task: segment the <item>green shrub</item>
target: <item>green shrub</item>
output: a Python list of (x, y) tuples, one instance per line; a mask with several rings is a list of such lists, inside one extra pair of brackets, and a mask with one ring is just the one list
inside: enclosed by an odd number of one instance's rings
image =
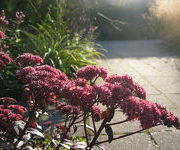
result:
[(24, 31), (23, 32), (25, 36), (24, 43), (27, 43), (26, 47), (24, 48), (25, 52), (30, 52), (38, 55), (42, 57), (46, 63), (52, 66), (62, 70), (67, 73), (71, 73), (70, 69), (72, 68), (76, 69), (83, 66), (93, 64), (95, 63), (89, 58), (100, 55), (100, 53), (96, 51), (95, 47), (95, 43), (93, 42), (92, 41), (91, 37), (85, 38), (83, 38), (83, 40), (81, 35), (77, 33), (71, 33), (69, 29), (67, 27), (66, 23), (62, 21), (58, 22), (54, 21), (51, 17), (49, 14), (43, 24), (38, 24), (37, 27), (33, 26), (30, 27), (34, 30), (33, 31), (32, 33)]

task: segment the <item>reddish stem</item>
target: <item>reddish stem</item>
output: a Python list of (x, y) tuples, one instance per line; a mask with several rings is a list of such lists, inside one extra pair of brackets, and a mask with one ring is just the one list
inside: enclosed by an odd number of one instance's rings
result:
[(62, 142), (63, 143), (65, 138), (67, 134), (70, 130), (70, 129), (76, 120), (77, 119), (77, 115), (76, 117), (75, 115), (72, 121), (69, 125), (69, 126), (66, 131), (62, 136), (60, 140), (61, 143), (58, 145), (56, 149), (57, 150), (59, 150), (60, 146), (61, 148), (61, 144)]
[(108, 120), (106, 117), (101, 124), (101, 125), (98, 130), (94, 137), (89, 146), (89, 149), (91, 149), (95, 144), (100, 134), (108, 121)]
[(89, 143), (87, 131), (86, 124), (86, 120), (87, 118), (86, 117), (87, 113), (85, 111), (83, 119), (84, 123), (84, 131), (86, 139), (87, 145), (88, 147)]
[(91, 112), (92, 124), (93, 122), (94, 134), (96, 134), (97, 133), (96, 128), (95, 121), (94, 120), (93, 113)]

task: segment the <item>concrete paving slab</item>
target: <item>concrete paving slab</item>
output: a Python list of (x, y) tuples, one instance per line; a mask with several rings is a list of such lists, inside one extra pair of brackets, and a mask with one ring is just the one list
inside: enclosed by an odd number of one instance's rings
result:
[(147, 79), (150, 83), (151, 83), (158, 89), (163, 93), (173, 94), (178, 93), (180, 93), (180, 78), (178, 76), (174, 77), (168, 77), (168, 76), (165, 78), (157, 76), (157, 77), (152, 76), (148, 76)]
[(154, 138), (158, 144), (160, 148), (160, 150), (179, 150), (180, 148), (180, 132), (178, 131), (168, 131), (170, 132), (166, 131), (168, 132), (155, 132), (153, 135)]
[(120, 74), (118, 75), (128, 74), (132, 76), (137, 76), (140, 74), (137, 72), (131, 67), (122, 59), (107, 59), (107, 61), (108, 67), (112, 75), (113, 74)]
[(169, 98), (171, 102), (175, 104), (178, 110), (179, 109), (180, 111), (180, 93), (178, 94), (166, 94), (168, 98)]
[(163, 77), (170, 76), (174, 76), (179, 75), (178, 63), (176, 62), (178, 62), (180, 58), (174, 57), (176, 58), (170, 58), (172, 57), (167, 58), (149, 57), (147, 58), (127, 58), (125, 59), (128, 64), (130, 65), (143, 75), (148, 76), (159, 76)]
[(168, 98), (164, 95), (162, 94), (158, 94), (160, 95), (147, 95), (147, 99), (152, 102), (154, 102), (162, 105), (171, 111), (172, 110), (177, 109), (177, 105), (174, 103)]
[[(124, 138), (113, 141), (109, 145), (109, 143), (102, 144), (103, 147), (107, 150), (157, 150), (157, 149), (154, 145), (154, 144), (150, 139), (150, 138), (147, 134), (141, 133), (134, 135)], [(104, 140), (108, 139), (107, 138), (106, 136), (101, 136), (99, 139), (99, 141)]]

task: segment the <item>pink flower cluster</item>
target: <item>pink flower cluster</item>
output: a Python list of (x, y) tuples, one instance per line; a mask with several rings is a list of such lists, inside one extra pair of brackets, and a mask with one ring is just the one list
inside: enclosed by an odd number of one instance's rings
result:
[(0, 103), (16, 103), (17, 102), (14, 98), (8, 97), (3, 97), (1, 98), (0, 99)]
[(0, 69), (10, 63), (12, 60), (8, 54), (3, 52), (0, 52)]
[(25, 83), (26, 90), (24, 91), (28, 93), (27, 95), (32, 95), (32, 94), (36, 97), (34, 98), (40, 102), (44, 101), (43, 103), (47, 102), (50, 103), (56, 103), (56, 99), (58, 94), (59, 94), (59, 89), (61, 89), (62, 82), (64, 82), (67, 80), (67, 76), (62, 72), (52, 67), (47, 65), (43, 65), (43, 66), (30, 67), (26, 67), (17, 72), (17, 75), (20, 80), (24, 83)]
[(130, 90), (128, 88), (124, 88), (121, 84), (117, 83), (111, 84), (113, 83), (105, 83), (105, 84), (98, 86), (94, 86), (94, 91), (97, 95), (99, 103), (100, 102), (104, 105), (110, 106), (114, 106), (115, 107), (118, 103), (120, 101), (130, 96), (131, 95), (132, 95)]
[(55, 128), (56, 127), (58, 132), (60, 133), (64, 133), (66, 129), (66, 126), (64, 124), (58, 123), (60, 124), (55, 124)]
[(143, 87), (142, 87), (137, 83), (134, 81), (133, 81), (132, 77), (131, 77), (127, 75), (121, 75), (123, 76), (117, 75), (112, 75), (108, 76), (105, 80), (106, 82), (114, 84), (115, 83), (119, 83), (125, 88), (129, 89), (133, 95), (143, 99), (146, 99), (146, 92)]
[(79, 114), (80, 113), (80, 109), (77, 107), (63, 103), (59, 102), (59, 103), (56, 109), (67, 115), (74, 114)]
[(128, 120), (132, 120), (136, 119), (140, 121), (142, 128), (149, 128), (154, 126), (158, 124), (162, 124), (167, 126), (170, 127), (174, 126), (175, 128), (179, 128), (180, 124), (180, 122), (178, 118), (171, 113), (166, 110), (167, 109), (163, 107), (156, 103), (153, 103), (146, 100), (141, 100), (134, 96), (131, 96), (126, 99), (120, 102), (119, 105), (119, 106), (126, 115), (127, 115), (128, 119)]
[[(10, 132), (8, 133), (12, 134), (11, 132), (13, 129), (13, 125), (14, 121), (24, 120), (25, 118), (24, 119), (23, 115), (26, 110), (26, 108), (22, 106), (16, 105), (7, 105), (9, 106), (4, 105), (0, 105), (0, 130), (6, 132)], [(0, 98), (0, 100), (7, 101), (12, 101), (12, 99), (4, 97), (2, 98)], [(15, 102), (14, 100), (13, 98), (13, 102)]]
[(21, 66), (24, 66), (29, 64), (33, 64), (38, 65), (42, 63), (43, 63), (43, 59), (40, 57), (39, 56), (28, 53), (24, 53), (26, 54), (23, 54), (19, 56), (15, 59), (15, 62)]
[[(25, 83), (26, 91), (35, 97), (39, 104), (39, 106), (43, 106), (43, 103), (53, 103), (57, 105), (57, 109), (67, 115), (72, 114), (72, 113), (77, 114), (81, 111), (88, 112), (92, 112), (98, 122), (102, 117), (102, 112), (95, 104), (100, 103), (108, 107), (112, 107), (115, 109), (120, 107), (127, 116), (129, 120), (139, 119), (140, 123), (143, 128), (147, 128), (151, 127), (160, 123), (167, 126), (173, 126), (179, 129), (179, 119), (163, 107), (157, 104), (146, 101), (146, 93), (144, 89), (129, 76), (125, 75), (121, 76), (117, 75), (112, 75), (107, 77), (107, 72), (105, 69), (93, 66), (88, 66), (81, 69), (77, 71), (78, 78), (74, 80), (69, 80), (65, 74), (58, 70), (54, 68), (47, 65), (42, 65), (44, 66), (26, 67), (20, 70), (17, 74), (20, 80)], [(104, 79), (105, 83), (101, 85), (97, 85), (91, 81), (89, 84), (88, 80), (92, 80), (97, 78), (100, 77)], [(64, 99), (65, 103), (58, 102), (58, 98)]]
[(146, 97), (146, 92), (140, 85), (133, 81), (133, 80), (130, 76), (126, 75), (121, 76), (119, 75), (110, 75), (105, 79), (105, 83), (101, 85), (96, 85), (94, 86), (94, 90), (97, 95), (99, 101), (104, 105), (116, 106), (119, 102), (125, 99), (130, 96), (134, 96), (138, 97), (142, 99), (145, 99)]
[(94, 105), (93, 105), (91, 109), (92, 114), (94, 119), (96, 120), (94, 121), (100, 121), (103, 117), (103, 111), (98, 107), (100, 106)]
[(93, 78), (100, 77), (104, 79), (107, 77), (107, 70), (101, 67), (93, 66), (87, 66), (85, 67), (84, 67), (78, 70), (77, 73), (78, 78), (83, 78), (87, 80), (92, 80)]
[(6, 35), (5, 34), (3, 31), (0, 31), (0, 39), (6, 39)]
[(27, 111), (25, 107), (17, 105), (9, 105), (7, 108), (18, 112), (20, 114), (24, 114), (25, 111)]
[(78, 86), (74, 86), (72, 85), (74, 84), (70, 84), (73, 86), (67, 88), (64, 88), (65, 91), (66, 89), (66, 95), (63, 96), (65, 97), (67, 102), (72, 105), (75, 106), (79, 106), (82, 110), (87, 111), (89, 111), (94, 103), (96, 102), (96, 98), (94, 93), (93, 92), (93, 87), (88, 85), (84, 86), (85, 87)]

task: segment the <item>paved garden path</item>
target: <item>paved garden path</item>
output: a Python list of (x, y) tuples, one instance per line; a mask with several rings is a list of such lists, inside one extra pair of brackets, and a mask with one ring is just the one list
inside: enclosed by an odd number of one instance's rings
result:
[[(180, 52), (176, 52), (167, 49), (162, 45), (162, 41), (158, 40), (143, 40), (141, 41), (105, 41), (99, 42), (104, 48), (108, 50), (106, 54), (106, 58), (99, 61), (100, 65), (105, 67), (109, 69), (111, 73), (122, 74), (128, 74), (134, 77), (135, 81), (139, 82), (147, 91), (149, 101), (157, 102), (167, 107), (171, 111), (175, 113), (180, 117)], [(150, 132), (142, 133), (136, 135), (112, 142), (111, 144), (104, 144), (107, 148), (115, 150), (176, 150), (180, 150), (180, 131), (172, 128), (168, 128), (161, 126), (159, 127), (151, 128)], [(118, 135), (127, 132), (133, 131), (139, 128), (139, 122), (132, 123), (134, 122), (119, 126), (114, 126), (115, 134)], [(116, 118), (113, 120), (118, 120), (124, 117), (120, 112), (117, 112)], [(107, 137), (102, 134), (101, 139), (106, 139)]]

